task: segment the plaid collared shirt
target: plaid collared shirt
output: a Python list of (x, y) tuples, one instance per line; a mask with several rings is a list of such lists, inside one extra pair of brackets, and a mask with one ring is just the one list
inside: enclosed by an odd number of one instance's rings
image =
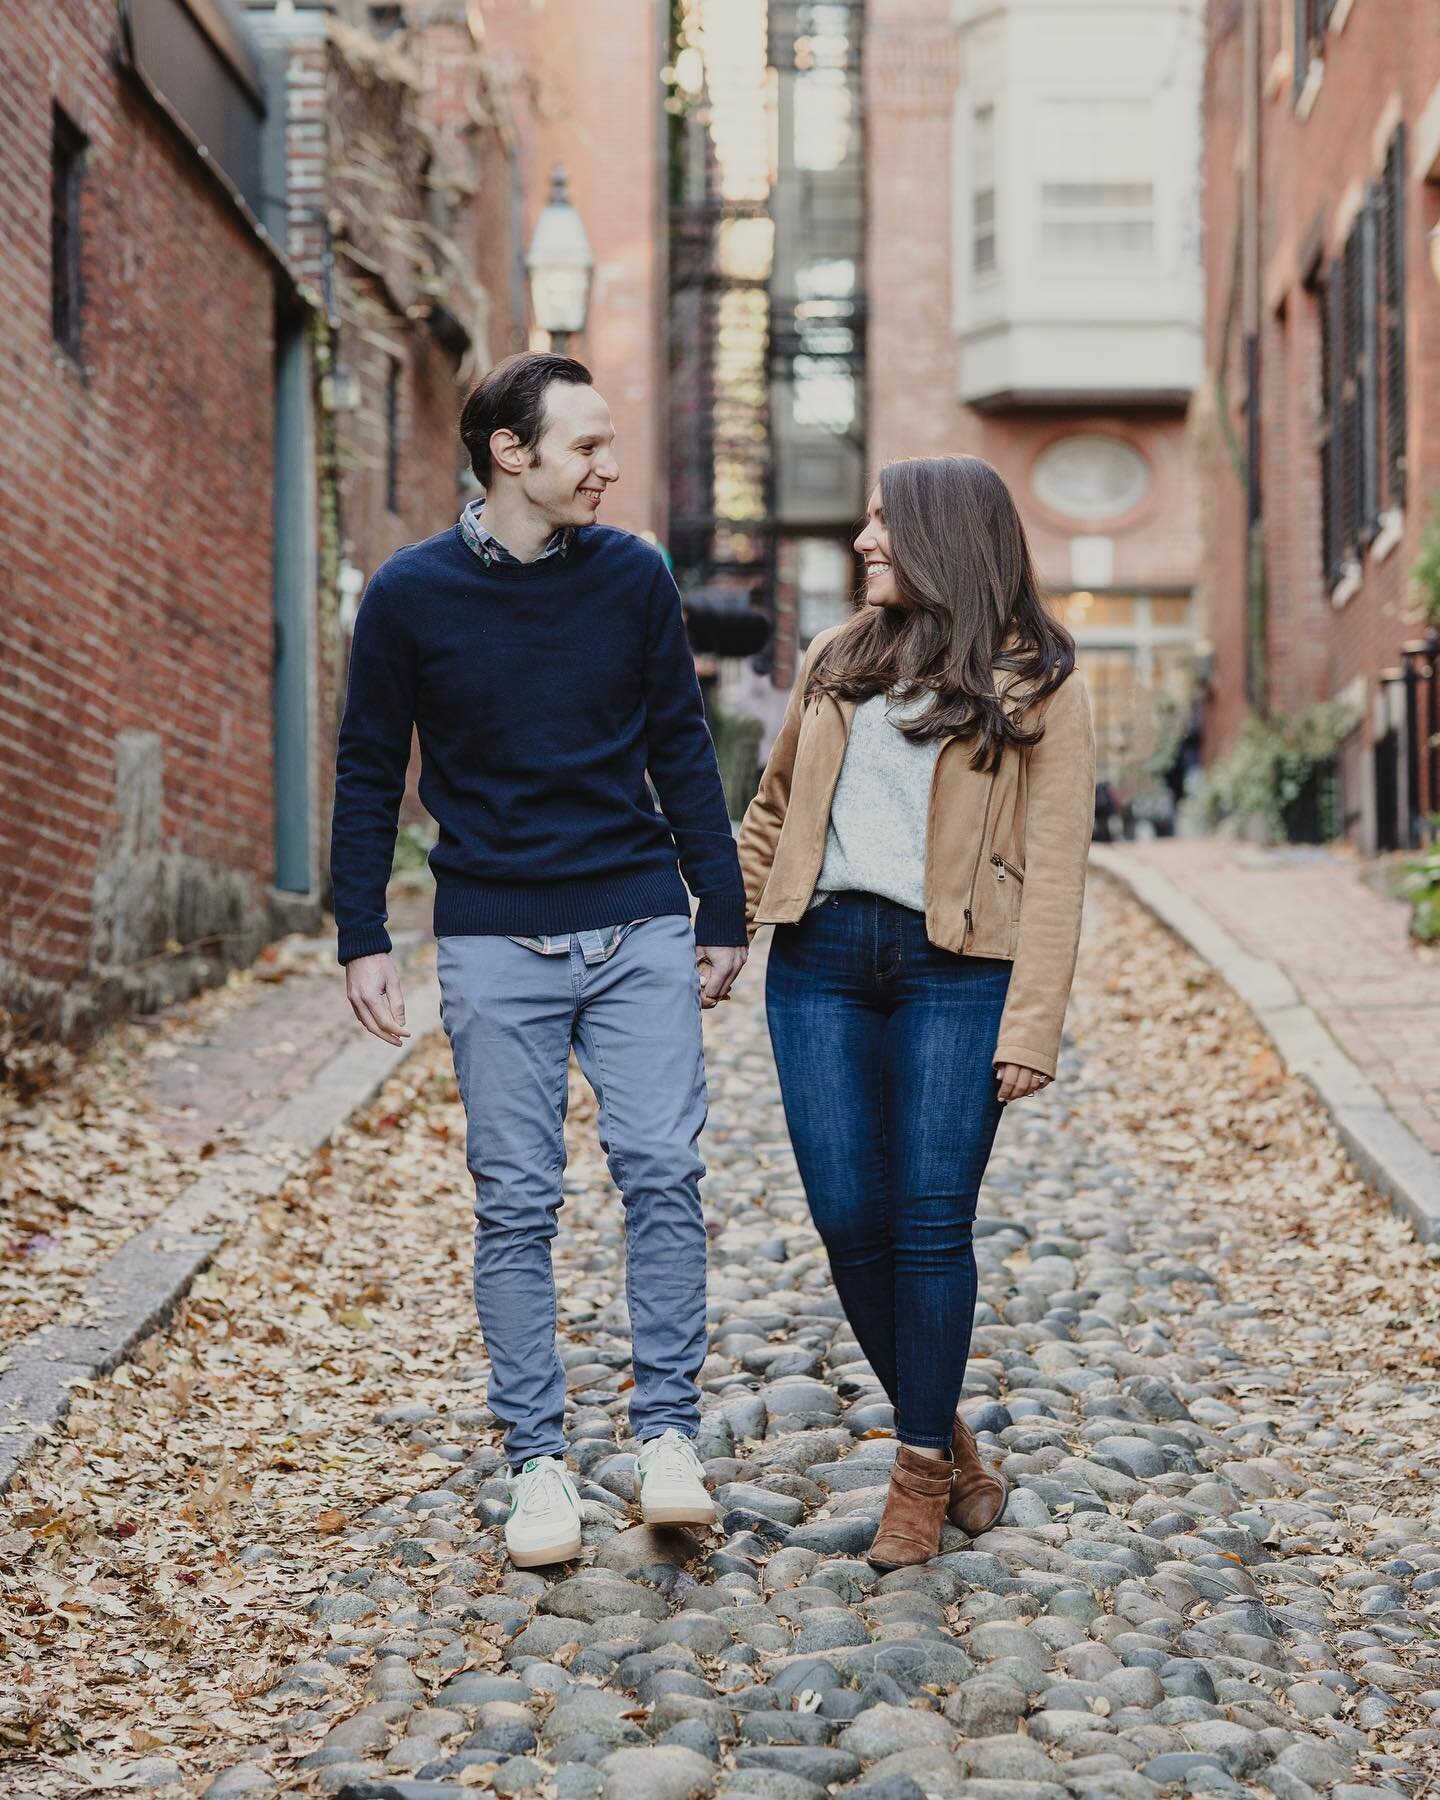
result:
[[(465, 505), (459, 520), (459, 530), (468, 548), (488, 566), (496, 562), (518, 563), (519, 559), (488, 530), (483, 520), (484, 498), (478, 497)], [(567, 556), (575, 534), (571, 528), (563, 528), (555, 532), (535, 560), (540, 561), (556, 555)]]
[(598, 964), (609, 960), (632, 929), (645, 920), (636, 920), (620, 925), (576, 932), (529, 937), (512, 937), (511, 941), (545, 955), (567, 955), (573, 939), (577, 941), (587, 965)]
[[(523, 937), (513, 935), (510, 941), (544, 955), (569, 955), (573, 938), (577, 941), (587, 966), (609, 961), (633, 927), (645, 920), (635, 920), (623, 924), (581, 931)], [(466, 503), (459, 520), (459, 530), (466, 545), (487, 567), (498, 562), (518, 563), (519, 559), (487, 529), (483, 521), (484, 497)], [(535, 560), (568, 555), (574, 536), (572, 529), (564, 528), (555, 533)]]

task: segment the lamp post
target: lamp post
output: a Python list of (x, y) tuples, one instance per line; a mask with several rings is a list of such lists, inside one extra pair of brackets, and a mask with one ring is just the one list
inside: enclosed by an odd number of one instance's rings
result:
[(555, 166), (548, 202), (540, 215), (526, 259), (535, 323), (549, 335), (554, 351), (564, 353), (570, 336), (583, 330), (587, 316), (594, 257), (580, 215), (569, 198), (564, 166)]

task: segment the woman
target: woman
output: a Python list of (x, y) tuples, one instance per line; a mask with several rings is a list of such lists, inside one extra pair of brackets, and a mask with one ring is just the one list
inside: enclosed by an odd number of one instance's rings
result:
[(812, 642), (739, 842), (751, 929), (773, 922), (766, 1005), (785, 1109), (802, 1179), (851, 1328), (894, 1406), (899, 1448), (871, 1561), (884, 1568), (924, 1562), (936, 1553), (945, 1516), (974, 1536), (1000, 1518), (1008, 1491), (957, 1414), (977, 1294), (972, 1232), (976, 1198), (1003, 1107), (1052, 1081), (1076, 953), (1093, 808), (1093, 738), (1072, 639), (1043, 607), (1015, 503), (998, 473), (977, 457), (902, 460), (883, 469), (855, 547), (866, 567), (860, 613)]

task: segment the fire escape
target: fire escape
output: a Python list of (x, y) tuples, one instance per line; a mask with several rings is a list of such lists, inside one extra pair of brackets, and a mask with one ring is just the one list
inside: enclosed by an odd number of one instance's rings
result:
[(800, 653), (817, 631), (847, 616), (856, 583), (850, 543), (865, 500), (865, 240), (862, 88), (863, 0), (770, 0), (769, 61), (777, 76), (779, 157), (770, 206), (775, 225), (775, 255), (770, 284), (770, 365), (774, 535), (774, 656), (777, 679), (788, 682)]
[[(741, 198), (729, 193), (716, 150), (711, 96), (707, 94), (674, 121), (671, 144), (670, 248), (670, 548), (687, 609), (692, 644), (699, 656), (739, 656), (760, 650), (768, 634), (768, 606), (772, 575), (772, 463), (769, 385), (769, 278), (773, 237), (767, 199), (757, 190)], [(763, 29), (754, 53), (763, 56)]]

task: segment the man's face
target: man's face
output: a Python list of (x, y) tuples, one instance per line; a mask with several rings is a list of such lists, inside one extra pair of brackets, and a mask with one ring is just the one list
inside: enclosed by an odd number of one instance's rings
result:
[(521, 484), (527, 499), (557, 529), (594, 523), (608, 486), (620, 477), (619, 466), (614, 453), (615, 430), (607, 404), (592, 386), (552, 381), (546, 393), (545, 424), (532, 458), (521, 474)]

